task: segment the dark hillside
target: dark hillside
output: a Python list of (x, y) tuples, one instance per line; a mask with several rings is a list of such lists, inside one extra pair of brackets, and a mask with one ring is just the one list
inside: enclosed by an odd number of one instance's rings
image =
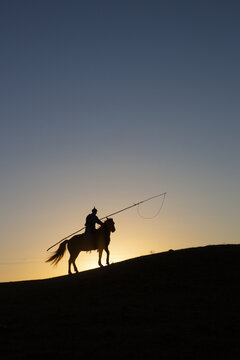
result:
[(173, 251), (146, 256), (114, 264), (106, 267), (80, 273), (76, 275), (40, 280), (0, 284), (0, 299), (1, 303), (0, 320), (1, 359), (43, 359), (47, 357), (57, 359), (94, 359), (100, 356), (122, 359), (126, 356), (133, 359), (224, 359), (238, 359), (240, 354), (240, 288), (239, 275), (240, 245), (219, 245)]

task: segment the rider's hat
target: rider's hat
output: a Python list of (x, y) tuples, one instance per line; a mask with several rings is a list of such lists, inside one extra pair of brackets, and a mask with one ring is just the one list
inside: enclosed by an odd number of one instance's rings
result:
[(94, 213), (98, 212), (97, 211), (97, 210), (94, 205), (94, 209), (93, 207), (92, 211)]

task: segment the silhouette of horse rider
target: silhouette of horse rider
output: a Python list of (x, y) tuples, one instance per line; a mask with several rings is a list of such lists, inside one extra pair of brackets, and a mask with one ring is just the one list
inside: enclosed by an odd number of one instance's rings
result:
[(95, 233), (96, 229), (95, 226), (96, 224), (103, 225), (103, 222), (98, 218), (96, 214), (97, 214), (97, 210), (95, 207), (92, 209), (92, 213), (87, 216), (86, 219), (85, 227), (86, 227), (85, 233), (86, 237), (90, 242), (94, 242), (95, 238)]

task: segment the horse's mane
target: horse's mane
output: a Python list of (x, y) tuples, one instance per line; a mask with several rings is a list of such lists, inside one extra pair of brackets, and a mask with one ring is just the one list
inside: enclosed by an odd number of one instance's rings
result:
[(101, 226), (97, 229), (95, 230), (98, 231), (102, 229), (106, 226), (106, 222), (107, 223), (109, 219), (106, 219)]
[(96, 232), (98, 232), (106, 228), (107, 223), (111, 222), (109, 221), (113, 222), (113, 219), (111, 218), (107, 218), (103, 223), (97, 230), (96, 228)]

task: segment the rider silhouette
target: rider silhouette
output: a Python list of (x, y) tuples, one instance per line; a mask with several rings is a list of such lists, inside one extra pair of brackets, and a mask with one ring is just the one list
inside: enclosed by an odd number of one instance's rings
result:
[(87, 216), (86, 219), (85, 227), (86, 227), (85, 233), (87, 236), (87, 238), (92, 240), (93, 238), (94, 233), (96, 229), (95, 227), (96, 223), (100, 225), (104, 224), (103, 223), (97, 216), (97, 210), (95, 207), (92, 209), (92, 213)]

